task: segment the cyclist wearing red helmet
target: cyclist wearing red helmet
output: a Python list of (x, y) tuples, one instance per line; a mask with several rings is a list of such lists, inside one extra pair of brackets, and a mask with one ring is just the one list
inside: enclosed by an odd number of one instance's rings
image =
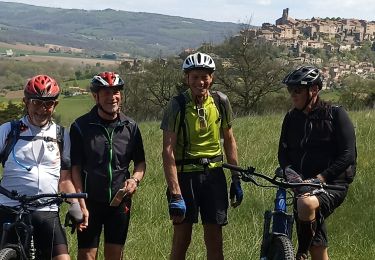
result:
[[(23, 101), (25, 105), (27, 114), (19, 120), (5, 123), (0, 126), (0, 144), (1, 156), (4, 168), (1, 185), (9, 190), (16, 190), (19, 194), (34, 195), (42, 193), (75, 192), (71, 179), (70, 164), (70, 141), (68, 132), (62, 130), (63, 128), (52, 121), (52, 114), (58, 103), (58, 98), (60, 91), (58, 84), (54, 79), (46, 75), (38, 75), (29, 79), (24, 89), (24, 96)], [(37, 255), (37, 259), (51, 259), (70, 259), (68, 251), (66, 238), (60, 222), (58, 208), (55, 204), (44, 208), (39, 208), (32, 213), (32, 223), (34, 227), (34, 236), (36, 248), (40, 251), (41, 255)], [(17, 202), (0, 195), (0, 204), (7, 206), (17, 206)], [(0, 223), (8, 222), (15, 216), (0, 212)], [(74, 208), (82, 216), (79, 206)], [(76, 200), (74, 206), (78, 206)], [(0, 231), (3, 225), (0, 224)]]
[[(95, 259), (103, 225), (104, 227), (104, 254), (106, 259), (121, 259), (123, 248), (127, 234), (130, 216), (131, 202), (130, 198), (135, 192), (144, 174), (146, 166), (142, 139), (140, 131), (135, 121), (123, 114), (120, 110), (122, 100), (121, 91), (124, 86), (124, 82), (119, 75), (113, 72), (103, 72), (93, 77), (91, 84), (91, 90), (96, 103), (90, 112), (80, 117), (72, 124), (70, 133), (72, 142), (71, 153), (73, 182), (79, 187), (78, 191), (88, 192), (86, 203), (89, 215), (87, 228), (83, 228), (77, 233), (78, 241), (78, 259)], [(134, 164), (134, 169), (132, 175), (128, 171), (131, 160)]]
[(347, 194), (347, 190), (355, 175), (356, 155), (356, 144), (354, 127), (343, 107), (330, 105), (319, 98), (319, 92), (322, 88), (323, 78), (318, 68), (311, 66), (302, 66), (288, 74), (282, 82), (287, 86), (294, 108), (286, 114), (282, 126), (279, 145), (278, 156), (280, 167), (289, 168), (297, 172), (304, 181), (318, 180), (330, 184), (344, 185), (346, 190), (342, 191), (327, 190), (327, 193), (317, 193), (311, 196), (309, 192), (299, 191), (295, 205), (295, 215), (297, 224), (298, 248), (296, 259), (301, 260), (306, 259), (309, 251), (313, 260), (328, 260), (328, 244), (325, 220), (344, 200)]

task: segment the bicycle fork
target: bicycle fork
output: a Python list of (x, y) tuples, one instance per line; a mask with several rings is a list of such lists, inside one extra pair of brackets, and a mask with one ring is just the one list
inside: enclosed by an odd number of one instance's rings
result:
[(280, 187), (277, 191), (275, 200), (274, 202), (275, 206), (273, 211), (269, 210), (265, 211), (264, 215), (263, 232), (262, 242), (261, 249), (261, 259), (265, 259), (266, 254), (274, 236), (287, 236), (291, 241), (292, 237), (292, 231), (294, 220), (293, 214), (287, 214), (286, 195), (286, 190)]

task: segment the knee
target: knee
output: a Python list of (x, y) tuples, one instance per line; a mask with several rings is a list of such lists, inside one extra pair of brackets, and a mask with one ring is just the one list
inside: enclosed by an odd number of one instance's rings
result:
[(320, 204), (316, 201), (312, 199), (308, 198), (302, 198), (297, 201), (297, 210), (299, 219), (304, 220), (304, 221), (311, 220), (315, 218), (315, 212), (317, 209), (319, 205)]

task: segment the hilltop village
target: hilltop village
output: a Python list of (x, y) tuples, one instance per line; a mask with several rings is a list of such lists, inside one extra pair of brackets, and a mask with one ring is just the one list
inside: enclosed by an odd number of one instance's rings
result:
[[(351, 51), (362, 47), (364, 42), (370, 42), (374, 45), (375, 35), (375, 21), (369, 21), (354, 19), (328, 18), (296, 19), (289, 16), (289, 7), (283, 10), (282, 17), (276, 20), (275, 24), (265, 23), (259, 28), (246, 30), (248, 34), (258, 40), (270, 42), (274, 45), (279, 46), (284, 45), (295, 54), (292, 61), (308, 64), (314, 64), (322, 66), (323, 60), (312, 55), (305, 50), (310, 49), (321, 49), (328, 53)], [(337, 58), (329, 59), (329, 65), (322, 67), (323, 73), (332, 81), (338, 81), (340, 77), (349, 74), (357, 74), (366, 77), (375, 73), (374, 65), (370, 62), (338, 61)]]

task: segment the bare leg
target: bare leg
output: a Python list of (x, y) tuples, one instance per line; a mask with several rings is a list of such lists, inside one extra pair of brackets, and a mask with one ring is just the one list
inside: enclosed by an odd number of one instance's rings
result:
[(186, 253), (191, 241), (192, 228), (192, 224), (188, 223), (184, 223), (182, 224), (174, 225), (174, 231), (172, 245), (172, 249), (170, 257), (170, 260), (184, 260), (186, 257)]
[(204, 227), (204, 238), (206, 246), (207, 254), (207, 259), (210, 260), (222, 260), (224, 259), (223, 252), (223, 245), (222, 230), (222, 226), (215, 224), (205, 224)]

